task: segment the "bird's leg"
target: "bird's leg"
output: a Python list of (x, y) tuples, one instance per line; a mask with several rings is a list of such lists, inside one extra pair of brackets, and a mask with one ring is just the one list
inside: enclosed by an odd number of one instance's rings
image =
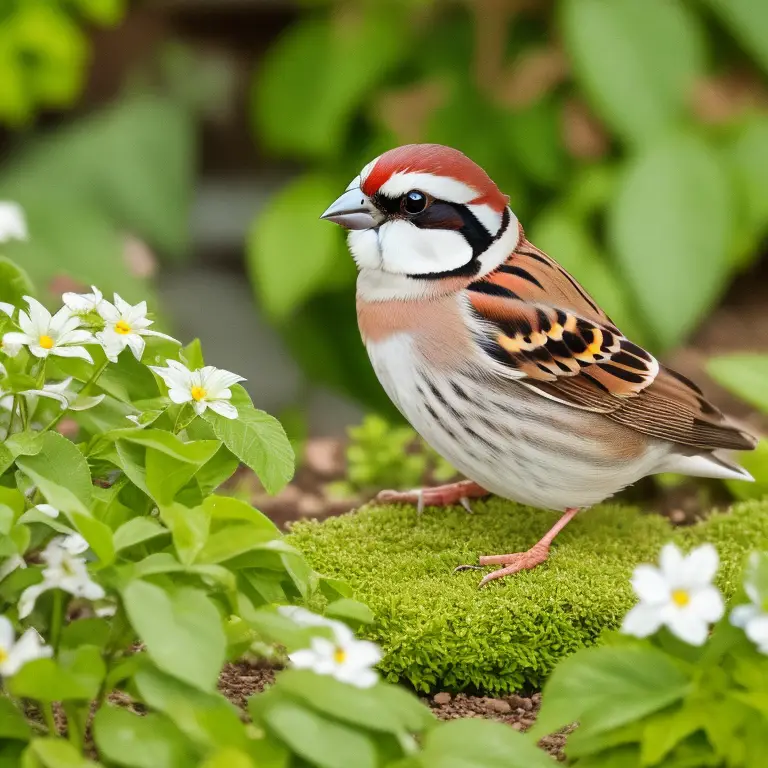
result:
[(488, 491), (472, 481), (466, 480), (435, 487), (402, 492), (388, 490), (382, 491), (376, 496), (376, 501), (380, 503), (392, 503), (415, 504), (420, 515), (425, 506), (449, 506), (459, 503), (470, 513), (469, 498), (478, 498), (488, 495)]
[(501, 565), (505, 566), (486, 575), (479, 584), (479, 589), (491, 581), (527, 569), (531, 569), (547, 560), (551, 543), (557, 535), (575, 516), (578, 512), (578, 508), (569, 508), (548, 532), (532, 547), (526, 552), (480, 557), (478, 566), (467, 565), (459, 566), (456, 571), (471, 569), (475, 570), (490, 565)]

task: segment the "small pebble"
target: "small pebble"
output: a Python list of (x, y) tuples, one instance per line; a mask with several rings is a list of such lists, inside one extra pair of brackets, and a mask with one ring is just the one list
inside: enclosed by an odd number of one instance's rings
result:
[(451, 703), (452, 697), (449, 692), (440, 692), (435, 694), (433, 698), (434, 703), (440, 706), (444, 706)]
[(508, 695), (507, 700), (512, 708), (518, 709), (523, 707), (523, 702), (528, 700), (516, 694), (513, 694), (509, 696)]
[(512, 708), (510, 704), (506, 701), (502, 699), (487, 699), (487, 705), (488, 709), (501, 714), (507, 714), (511, 712)]

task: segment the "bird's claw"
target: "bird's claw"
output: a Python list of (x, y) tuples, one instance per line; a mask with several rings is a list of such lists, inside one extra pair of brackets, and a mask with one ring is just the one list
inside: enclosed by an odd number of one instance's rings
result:
[(455, 567), (453, 573), (456, 573), (468, 570), (482, 570), (482, 566), (476, 565), (465, 564)]
[(459, 502), (463, 508), (468, 512), (466, 513), (472, 514), (472, 509), (468, 498), (466, 497), (462, 497), (459, 501)]

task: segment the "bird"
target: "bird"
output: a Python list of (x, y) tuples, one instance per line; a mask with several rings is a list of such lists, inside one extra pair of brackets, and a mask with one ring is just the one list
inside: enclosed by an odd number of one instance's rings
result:
[(437, 487), (405, 492), (383, 491), (378, 500), (441, 507), (493, 494), (529, 506), (562, 512), (559, 521), (528, 551), (479, 557), (478, 564), (458, 568), (498, 567), (484, 576), (479, 586), (546, 562), (555, 536), (581, 511), (592, 507), (646, 476), (659, 473), (746, 480), (753, 478), (725, 452), (753, 449), (758, 441), (706, 399), (697, 385), (627, 338), (574, 277), (528, 239), (506, 196), (479, 165), (457, 149), (437, 144), (408, 144), (387, 151), (368, 163), (320, 217), (349, 230), (346, 242), (357, 267), (356, 309), (360, 334), (380, 384), (402, 415), (431, 447), (468, 479)]

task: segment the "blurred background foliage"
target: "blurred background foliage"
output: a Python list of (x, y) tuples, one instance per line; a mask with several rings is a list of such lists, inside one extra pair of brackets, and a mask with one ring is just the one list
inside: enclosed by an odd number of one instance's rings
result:
[[(0, 0), (0, 199), (20, 202), (29, 217), (30, 242), (2, 244), (2, 251), (24, 264), (45, 298), (93, 283), (135, 300), (156, 295), (178, 334), (201, 337), (213, 354), (212, 363), (244, 373), (261, 406), (282, 416), (292, 436), (341, 432), (367, 410), (398, 418), (375, 378), (359, 339), (354, 312), (355, 269), (340, 229), (317, 219), (366, 162), (390, 147), (407, 142), (438, 142), (456, 146), (486, 168), (506, 194), (532, 241), (552, 254), (590, 290), (624, 332), (696, 378), (711, 352), (768, 352), (768, 269), (764, 258), (768, 219), (768, 4), (751, 0), (94, 0)], [(728, 358), (711, 366), (712, 377), (739, 395), (766, 386), (758, 367)], [(353, 441), (362, 445), (360, 467), (385, 467), (409, 440), (400, 432), (375, 456), (366, 452), (381, 424), (369, 421)]]

